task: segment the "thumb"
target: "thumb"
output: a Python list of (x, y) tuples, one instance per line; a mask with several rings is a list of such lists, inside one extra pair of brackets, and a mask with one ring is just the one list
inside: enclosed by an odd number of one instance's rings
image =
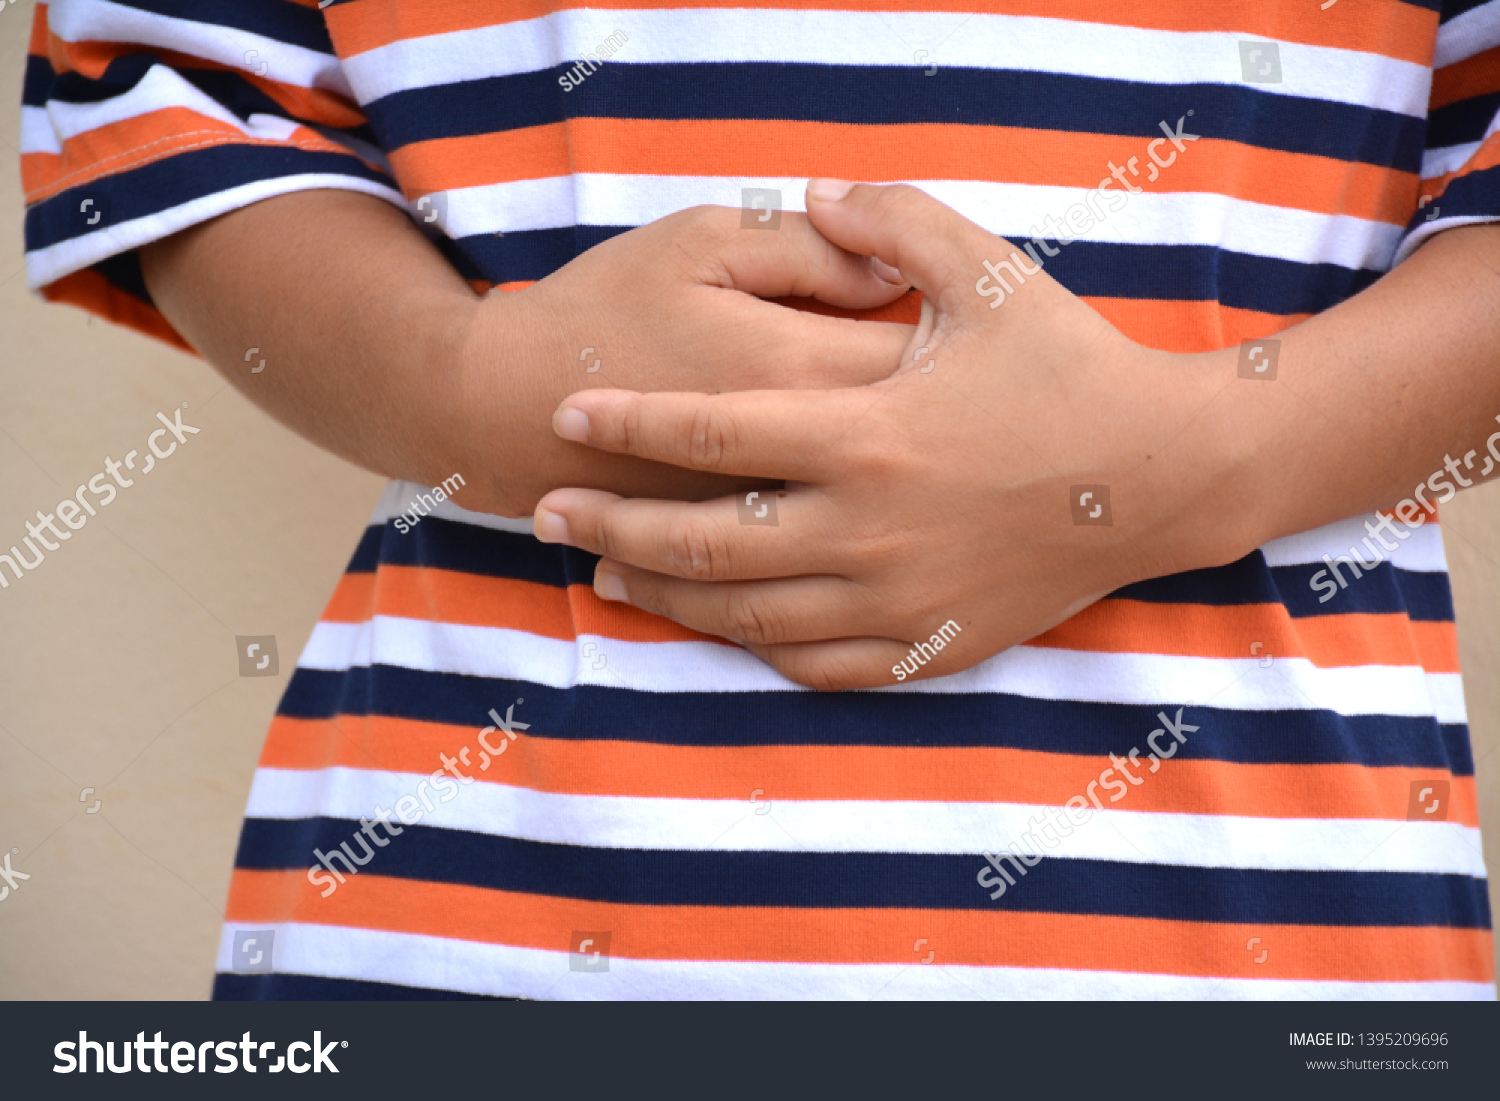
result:
[(1003, 245), (1007, 252), (1011, 246), (917, 188), (906, 185), (851, 184), (840, 180), (822, 178), (809, 180), (806, 195), (807, 216), (815, 228), (831, 242), (851, 252), (873, 256), (895, 268), (945, 314), (966, 313), (982, 302), (973, 289), (976, 279), (986, 274), (981, 263)]

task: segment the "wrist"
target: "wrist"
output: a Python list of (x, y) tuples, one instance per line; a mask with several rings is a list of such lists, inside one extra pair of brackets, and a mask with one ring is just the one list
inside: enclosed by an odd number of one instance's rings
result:
[[(391, 337), (383, 356), (397, 356), (402, 362), (395, 369), (405, 379), (396, 408), (391, 409), (393, 438), (400, 453), (400, 477), (426, 485), (435, 485), (457, 473), (463, 477), (467, 486), (473, 484), (477, 456), (474, 441), (482, 439), (484, 430), (470, 390), (465, 351), (482, 300), (465, 289), (445, 289), (403, 300), (403, 308), (387, 315)], [(461, 490), (466, 502), (473, 495)]]
[[(1265, 514), (1268, 498), (1264, 478), (1267, 467), (1255, 436), (1256, 417), (1246, 417), (1237, 398), (1245, 396), (1233, 388), (1259, 385), (1237, 378), (1239, 347), (1200, 353), (1150, 352), (1153, 393), (1169, 396), (1169, 413), (1159, 424), (1160, 439), (1144, 464), (1148, 522), (1143, 529), (1142, 579), (1226, 565), (1246, 556), (1267, 540), (1274, 524)], [(1250, 394), (1257, 409), (1271, 395), (1258, 390)]]

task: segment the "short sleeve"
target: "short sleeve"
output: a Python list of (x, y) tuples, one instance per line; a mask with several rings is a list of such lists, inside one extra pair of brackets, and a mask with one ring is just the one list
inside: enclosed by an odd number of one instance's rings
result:
[(1500, 0), (1444, 0), (1436, 42), (1418, 209), (1397, 250), (1396, 263), (1408, 257), (1418, 245), (1438, 232), (1459, 226), (1500, 221)]
[(338, 188), (365, 192), (405, 207), (402, 195), (353, 96), (315, 0), (54, 0), (36, 7), (23, 92), (21, 162), (26, 205), (24, 233), (28, 285), (50, 300), (71, 303), (186, 349), (186, 344), (152, 304), (139, 268), (138, 247), (256, 201), (303, 189)]

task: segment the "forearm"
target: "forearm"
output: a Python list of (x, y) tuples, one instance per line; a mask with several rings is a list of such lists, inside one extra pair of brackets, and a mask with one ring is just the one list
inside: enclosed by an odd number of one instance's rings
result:
[[(316, 189), (258, 203), (142, 249), (145, 279), (160, 310), (201, 354), (257, 405), (313, 442), (378, 473), (432, 485), (458, 472), (466, 481), (457, 503), (472, 509), (527, 517), (540, 496), (563, 485), (581, 485), (639, 497), (701, 500), (734, 492), (732, 479), (585, 448), (558, 438), (550, 426), (553, 411), (570, 392), (600, 384), (654, 391), (860, 384), (892, 372), (908, 333), (904, 326), (835, 321), (781, 308), (756, 296), (815, 295), (851, 308), (880, 307), (905, 289), (878, 278), (865, 259), (838, 252), (795, 216), (776, 234), (741, 234), (735, 211), (684, 212), (605, 242), (526, 291), (477, 296), (406, 216), (378, 199), (345, 191)], [(590, 352), (609, 363), (602, 371), (585, 366)]]
[(312, 442), (379, 474), (432, 484), (454, 473), (455, 459), (438, 444), (454, 435), (454, 410), (461, 407), (460, 353), (479, 299), (404, 213), (373, 197), (341, 190), (303, 191), (254, 204), (141, 249), (142, 273), (158, 308), (194, 348), (252, 402)]
[[(1266, 541), (1407, 501), (1452, 497), (1442, 486), (1478, 482), (1487, 463), (1486, 440), (1500, 428), (1495, 419), (1500, 412), (1500, 226), (1476, 226), (1447, 231), (1422, 246), (1413, 256), (1364, 292), (1282, 333), (1275, 380), (1251, 381), (1237, 377), (1239, 347), (1209, 354), (1218, 361), (1213, 382), (1197, 391), (1202, 413), (1170, 447), (1179, 470), (1216, 455), (1222, 492), (1216, 495), (1220, 521), (1240, 542), (1226, 549), (1233, 558)], [(1500, 475), (1495, 463), (1484, 478)]]

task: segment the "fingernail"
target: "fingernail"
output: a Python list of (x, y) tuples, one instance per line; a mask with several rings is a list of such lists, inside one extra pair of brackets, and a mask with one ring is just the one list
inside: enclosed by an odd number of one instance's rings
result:
[(872, 269), (883, 280), (894, 285), (906, 285), (908, 281), (904, 279), (900, 270), (877, 257), (871, 257)]
[(581, 411), (573, 408), (563, 408), (555, 411), (552, 423), (556, 435), (567, 440), (583, 443), (588, 441), (589, 423), (587, 415)]
[(817, 178), (809, 181), (807, 189), (807, 196), (818, 201), (833, 202), (843, 199), (854, 185), (850, 182), (832, 178)]
[(565, 543), (569, 537), (569, 529), (566, 521), (561, 515), (539, 508), (535, 510), (533, 519), (534, 533), (538, 541), (545, 543)]
[(601, 567), (596, 569), (594, 584), (594, 589), (597, 596), (606, 601), (626, 602), (628, 598), (625, 583), (620, 575)]

